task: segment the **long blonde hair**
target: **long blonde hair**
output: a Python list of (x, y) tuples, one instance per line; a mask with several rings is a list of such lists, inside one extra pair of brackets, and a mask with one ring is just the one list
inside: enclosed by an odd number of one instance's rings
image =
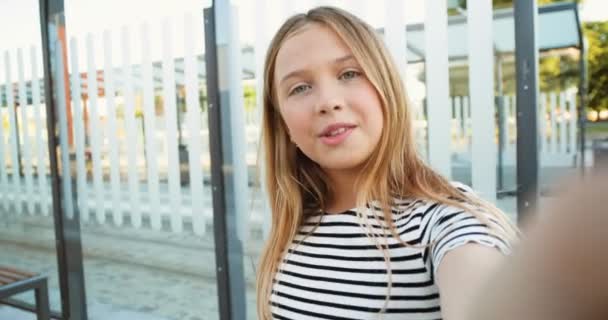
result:
[[(294, 15), (283, 24), (272, 40), (265, 59), (263, 104), (262, 143), (264, 154), (265, 182), (271, 208), (272, 221), (269, 235), (261, 255), (257, 276), (258, 319), (271, 319), (269, 301), (274, 280), (282, 258), (308, 213), (321, 211), (326, 205), (327, 195), (331, 194), (331, 187), (320, 167), (301, 152), (291, 143), (277, 103), (274, 79), (276, 57), (284, 41), (304, 26), (311, 23), (317, 23), (330, 28), (346, 43), (381, 99), (384, 126), (379, 143), (367, 161), (357, 181), (357, 208), (364, 208), (372, 201), (379, 206), (393, 236), (400, 239), (390, 218), (393, 199), (425, 199), (459, 207), (471, 212), (483, 221), (487, 221), (486, 211), (501, 224), (510, 236), (516, 234), (516, 229), (500, 210), (471, 193), (465, 194), (425, 164), (418, 155), (414, 141), (413, 119), (403, 84), (397, 67), (381, 39), (370, 26), (355, 16), (343, 10), (330, 7), (317, 7), (304, 14)], [(377, 243), (378, 248), (383, 251), (389, 272), (389, 290), (385, 307), (390, 295), (390, 261), (385, 247)], [(368, 227), (368, 237), (383, 238)]]

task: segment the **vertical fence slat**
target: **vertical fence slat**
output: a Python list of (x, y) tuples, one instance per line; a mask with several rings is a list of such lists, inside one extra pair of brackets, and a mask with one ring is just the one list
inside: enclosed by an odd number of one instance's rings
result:
[(511, 129), (513, 140), (512, 141), (513, 150), (515, 149), (516, 139), (518, 133), (517, 132), (517, 118), (516, 109), (517, 111), (516, 104), (516, 98), (514, 95), (510, 97), (511, 102), (510, 105), (511, 123), (512, 121), (511, 125), (512, 131)]
[(143, 93), (143, 101), (145, 128), (146, 152), (147, 176), (147, 180), (149, 191), (149, 208), (148, 212), (150, 216), (151, 225), (154, 230), (160, 230), (162, 225), (161, 218), (159, 188), (158, 151), (157, 152), (156, 123), (157, 119), (154, 104), (155, 93), (153, 89), (153, 85), (152, 66), (150, 61), (149, 36), (148, 25), (144, 24), (141, 28), (142, 48), (142, 71)]
[(18, 137), (17, 122), (14, 97), (13, 86), (11, 75), (10, 56), (8, 50), (5, 54), (5, 61), (6, 81), (7, 85), (6, 90), (8, 107), (9, 131), (9, 139), (11, 151), (12, 187), (11, 190), (13, 202), (13, 206), (15, 213), (20, 214), (22, 213), (22, 190), (20, 172)]
[(454, 111), (454, 117), (456, 120), (456, 138), (458, 141), (458, 143), (462, 143), (462, 97), (455, 96), (455, 97), (451, 98), (453, 99)]
[(569, 112), (570, 116), (569, 123), (569, 133), (570, 137), (569, 142), (569, 152), (572, 154), (576, 154), (577, 150), (577, 117), (576, 98), (576, 94), (572, 92), (569, 96)]
[(425, 11), (425, 39), (426, 65), (426, 89), (428, 129), (428, 157), (430, 165), (441, 174), (446, 177), (451, 177), (450, 144), (449, 130), (445, 130), (449, 125), (449, 112), (446, 112), (446, 108), (449, 104), (449, 89), (447, 33), (447, 5), (445, 1), (427, 1)]
[(405, 78), (407, 63), (407, 51), (406, 28), (407, 22), (406, 17), (404, 14), (404, 0), (385, 0), (385, 21), (386, 25), (385, 32), (385, 42), (396, 61), (403, 82), (405, 82)]
[(189, 135), (188, 144), (191, 198), (192, 220), (194, 232), (198, 235), (203, 235), (205, 232), (205, 222), (202, 210), (204, 206), (203, 199), (203, 181), (201, 159), (201, 139), (200, 135), (201, 127), (201, 116), (199, 100), (199, 84), (197, 74), (197, 67), (194, 55), (193, 39), (194, 39), (192, 32), (193, 28), (192, 15), (188, 14), (185, 18), (184, 28), (185, 32), (185, 69), (187, 116), (187, 122)]
[[(87, 57), (88, 65), (87, 77), (88, 103), (90, 113), (89, 122), (89, 134), (91, 145), (93, 181), (95, 193), (94, 209), (96, 214), (97, 221), (101, 223), (105, 222), (105, 207), (102, 170), (101, 155), (101, 132), (100, 119), (98, 107), (98, 95), (97, 72), (97, 68), (95, 60), (94, 45), (94, 39), (92, 34), (88, 34), (86, 40)], [(85, 196), (88, 200), (89, 193)]]
[[(228, 40), (228, 48), (230, 64), (229, 73), (230, 73), (229, 82), (230, 92), (229, 117), (231, 132), (230, 152), (233, 158), (246, 155), (246, 133), (244, 116), (242, 110), (244, 104), (243, 99), (241, 52), (241, 48), (239, 38), (239, 27), (238, 10), (233, 6), (230, 10), (231, 15), (230, 36)], [(236, 227), (239, 239), (245, 241), (248, 237), (249, 227), (248, 229), (250, 215), (247, 212), (247, 205), (249, 202), (248, 178), (247, 161), (233, 161), (231, 165), (233, 170), (231, 179), (234, 192), (233, 203), (228, 206), (228, 210), (233, 207), (235, 211), (235, 218), (240, 222)]]
[(168, 174), (170, 206), (169, 212), (171, 220), (171, 227), (174, 232), (182, 232), (180, 176), (180, 165), (178, 157), (177, 130), (176, 124), (177, 118), (175, 86), (175, 72), (172, 48), (173, 39), (171, 35), (172, 27), (168, 20), (164, 20), (162, 27), (163, 59), (163, 87), (164, 115), (166, 123), (165, 129), (168, 146), (167, 152), (168, 158)]
[(551, 92), (550, 95), (550, 126), (551, 130), (550, 137), (550, 152), (552, 153), (556, 153), (557, 151), (557, 135), (556, 130), (557, 132), (556, 113), (557, 97), (555, 92)]
[(120, 227), (123, 223), (123, 213), (121, 203), (120, 194), (121, 190), (120, 185), (120, 174), (119, 141), (117, 135), (116, 102), (115, 95), (114, 74), (112, 58), (113, 49), (111, 35), (110, 31), (106, 30), (103, 34), (104, 60), (104, 74), (105, 94), (106, 110), (108, 129), (106, 132), (109, 142), (109, 157), (110, 183), (112, 203), (111, 207), (113, 222)]
[[(12, 84), (8, 82), (8, 80), (5, 76), (5, 83), (3, 93), (7, 107), (0, 109), (2, 116), (2, 123), (4, 151), (4, 155), (3, 159), (4, 163), (4, 170), (6, 188), (5, 189), (6, 206), (7, 210), (17, 213), (14, 209), (10, 209), (15, 207), (15, 195), (13, 181), (9, 176), (10, 172), (9, 167), (12, 160), (11, 159), (12, 155), (10, 141), (11, 137), (9, 118), (9, 101), (12, 90)], [(4, 60), (5, 66), (4, 64), (5, 71), (9, 72), (8, 68), (10, 68), (8, 60)], [(9, 128), (5, 128), (6, 124), (9, 124)]]
[(43, 142), (43, 136), (46, 131), (46, 127), (42, 121), (41, 110), (44, 107), (41, 104), (41, 94), (39, 77), (38, 72), (38, 57), (36, 47), (32, 46), (30, 50), (32, 86), (32, 105), (34, 112), (36, 146), (37, 166), (39, 207), (41, 213), (45, 216), (49, 215), (50, 211), (49, 192), (49, 186), (47, 183), (47, 174), (46, 165), (48, 149), (47, 145)]
[(463, 97), (461, 96), (457, 96), (457, 114), (458, 120), (459, 134), (459, 138), (462, 144), (463, 143), (465, 142), (466, 136), (464, 110), (464, 104)]
[(428, 160), (428, 142), (427, 131), (428, 121), (427, 123), (424, 107), (422, 101), (418, 100), (419, 101), (414, 102), (415, 122), (415, 132), (417, 147), (420, 151), (422, 159)]
[(540, 140), (542, 153), (549, 153), (549, 148), (547, 130), (548, 132), (547, 123), (547, 98), (546, 93), (540, 93), (540, 101), (539, 105), (540, 109), (538, 120), (540, 121), (540, 130), (541, 136)]
[(567, 121), (565, 117), (566, 111), (566, 92), (560, 92), (559, 101), (560, 99), (559, 126), (559, 132), (560, 136), (559, 143), (559, 154), (565, 154), (567, 150), (566, 137), (566, 127)]
[[(255, 23), (255, 37), (256, 91), (256, 114), (258, 127), (261, 127), (261, 122), (263, 111), (263, 76), (264, 60), (269, 41), (269, 33), (267, 21), (267, 4), (268, 0), (264, 0), (259, 2), (255, 7), (255, 14), (258, 19)], [(262, 231), (264, 238), (268, 235), (271, 227), (270, 222), (271, 220), (269, 206), (266, 195), (261, 193), (260, 197), (263, 203), (262, 222)], [(289, 1), (295, 8), (295, 12), (304, 11), (301, 7), (302, 1)], [(264, 179), (260, 179), (261, 185), (259, 189), (266, 193), (266, 185)], [(259, 159), (262, 162), (265, 156), (262, 148), (259, 148), (260, 152)], [(260, 176), (264, 178), (265, 166), (258, 166), (260, 169)], [(258, 137), (260, 135), (256, 133)]]
[(87, 173), (85, 159), (85, 130), (83, 124), (84, 124), (82, 95), (81, 88), (81, 79), (78, 56), (78, 39), (72, 38), (70, 42), (71, 72), (71, 90), (74, 130), (74, 136), (76, 163), (76, 181), (79, 196), (77, 202), (79, 209), (80, 215), (85, 222), (89, 221), (90, 217), (88, 197), (89, 193), (86, 179)]
[(492, 202), (496, 200), (497, 180), (496, 174), (497, 150), (494, 140), (495, 136), (494, 81), (493, 67), (494, 61), (494, 53), (492, 27), (493, 12), (491, 0), (468, 1), (467, 13), (468, 17), (468, 28), (467, 32), (469, 40), (468, 44), (469, 64), (469, 86), (471, 103), (472, 143), (471, 150), (472, 186), (482, 194), (484, 198)]
[[(9, 196), (8, 194), (9, 190), (8, 184), (7, 165), (5, 149), (5, 137), (4, 122), (5, 114), (4, 109), (0, 103), (0, 200), (1, 198), (0, 207), (4, 212), (8, 211), (10, 207)], [(4, 88), (8, 87), (8, 83), (5, 84)], [(0, 93), (0, 96), (4, 95), (4, 93)]]
[[(344, 0), (324, 0), (324, 5), (336, 7), (340, 8), (344, 8), (345, 5)], [(289, 11), (286, 10), (286, 13), (289, 14)], [(286, 1), (289, 2), (293, 2), (291, 1)]]
[(450, 96), (449, 99), (450, 102), (448, 106), (450, 108), (448, 112), (450, 113), (450, 125), (448, 130), (450, 131), (450, 140), (452, 143), (452, 152), (458, 152), (458, 139), (454, 139), (454, 135), (453, 135), (456, 131), (455, 127), (456, 119), (456, 110), (454, 107), (455, 100), (454, 97)]
[(25, 193), (24, 206), (26, 206), (29, 214), (33, 214), (35, 202), (31, 200), (34, 194), (33, 187), (32, 165), (31, 162), (32, 157), (30, 152), (31, 144), (29, 140), (29, 119), (27, 114), (28, 108), (26, 87), (23, 55), (23, 51), (20, 47), (17, 51), (17, 59), (18, 77), (19, 107), (21, 116), (21, 120), (19, 123), (21, 133), (20, 146), (22, 153), (22, 168), (25, 179)]
[[(348, 1), (349, 8), (348, 6), (349, 11), (353, 12), (356, 16), (365, 20), (370, 11), (368, 0), (358, 0), (356, 1)], [(318, 0), (311, 6), (315, 6), (322, 5), (323, 0)], [(300, 1), (295, 1), (298, 2)]]
[(55, 76), (57, 88), (56, 87), (57, 101), (57, 109), (59, 121), (59, 147), (61, 155), (61, 168), (62, 198), (63, 196), (62, 202), (65, 206), (66, 217), (70, 220), (74, 218), (74, 210), (73, 195), (71, 179), (71, 174), (68, 168), (65, 167), (70, 165), (69, 153), (68, 130), (66, 92), (66, 80), (64, 77), (64, 72), (63, 49), (61, 41), (59, 39), (55, 45), (56, 50), (55, 57), (55, 62), (57, 67)]
[(137, 149), (136, 128), (135, 119), (134, 92), (132, 74), (132, 68), (130, 60), (130, 35), (128, 27), (122, 27), (123, 78), (124, 114), (127, 134), (126, 138), (128, 161), (128, 177), (130, 208), (130, 216), (132, 225), (137, 228), (141, 228), (142, 222), (141, 211), (139, 203), (140, 194), (138, 176)]
[(472, 132), (472, 113), (470, 100), (469, 96), (466, 96), (465, 99), (465, 106), (466, 118), (466, 122), (468, 134), (469, 139), (470, 139)]
[(464, 132), (465, 130), (464, 136), (466, 140), (465, 141), (467, 145), (467, 152), (469, 152), (470, 154), (472, 133), (471, 124), (471, 113), (469, 96), (463, 96), (463, 101), (464, 123)]
[(503, 126), (505, 130), (504, 134), (505, 138), (505, 152), (509, 157), (513, 151), (513, 147), (511, 143), (511, 138), (512, 132), (511, 127), (511, 120), (513, 116), (512, 113), (512, 96), (507, 95), (503, 98), (504, 103), (503, 107), (505, 108), (504, 116), (505, 114), (504, 120), (503, 118), (504, 124)]

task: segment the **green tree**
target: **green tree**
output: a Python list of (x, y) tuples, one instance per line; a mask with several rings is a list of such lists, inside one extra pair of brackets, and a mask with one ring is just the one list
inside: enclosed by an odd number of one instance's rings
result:
[[(493, 7), (496, 9), (511, 7), (513, 6), (513, 0), (493, 0)], [(562, 2), (573, 2), (580, 3), (584, 0), (573, 0), (575, 1), (569, 0), (537, 0), (537, 4), (540, 5)], [(466, 4), (467, 0), (458, 0), (459, 6), (462, 8), (466, 8)]]
[[(582, 24), (584, 35), (588, 42), (588, 95), (587, 104), (588, 108), (598, 110), (608, 110), (608, 21), (601, 22), (590, 22)], [(539, 86), (541, 91), (560, 91), (574, 86), (578, 88), (579, 80), (579, 58), (577, 50), (561, 50), (560, 52), (552, 51), (542, 53), (539, 62)], [(452, 68), (451, 73), (452, 94), (459, 95), (467, 95), (468, 87), (462, 78), (467, 76), (468, 71), (465, 67)], [(512, 94), (515, 88), (514, 66), (512, 60), (503, 64), (503, 74), (504, 92)], [(493, 0), (494, 9), (511, 8), (514, 0)], [(538, 5), (543, 5), (560, 2), (564, 0), (538, 0)], [(466, 0), (458, 0), (459, 7), (466, 9)], [(458, 9), (451, 8), (450, 13), (458, 14)], [(584, 0), (576, 0), (575, 3), (580, 3)]]
[(584, 24), (585, 35), (588, 42), (588, 98), (587, 103), (588, 107), (597, 110), (604, 110), (608, 109), (608, 20), (601, 22), (590, 22)]

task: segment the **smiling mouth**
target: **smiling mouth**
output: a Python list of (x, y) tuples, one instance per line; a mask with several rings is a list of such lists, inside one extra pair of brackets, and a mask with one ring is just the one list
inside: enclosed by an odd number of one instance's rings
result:
[(351, 129), (352, 128), (342, 127), (337, 129), (336, 129), (329, 132), (323, 135), (325, 137), (331, 137), (339, 135)]
[(345, 127), (341, 127), (330, 131), (320, 136), (321, 141), (326, 145), (331, 146), (336, 146), (342, 143), (349, 137), (352, 132), (357, 126), (347, 126)]
[(319, 137), (330, 137), (339, 135), (343, 133), (356, 127), (356, 125), (347, 123), (336, 123), (326, 127), (319, 135)]

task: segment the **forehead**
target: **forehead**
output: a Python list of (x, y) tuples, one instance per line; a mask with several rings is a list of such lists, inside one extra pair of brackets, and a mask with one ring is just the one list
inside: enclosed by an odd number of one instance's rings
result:
[(291, 71), (310, 68), (325, 64), (352, 53), (344, 41), (331, 29), (318, 23), (309, 23), (285, 40), (281, 46), (277, 55), (275, 66), (275, 81)]

